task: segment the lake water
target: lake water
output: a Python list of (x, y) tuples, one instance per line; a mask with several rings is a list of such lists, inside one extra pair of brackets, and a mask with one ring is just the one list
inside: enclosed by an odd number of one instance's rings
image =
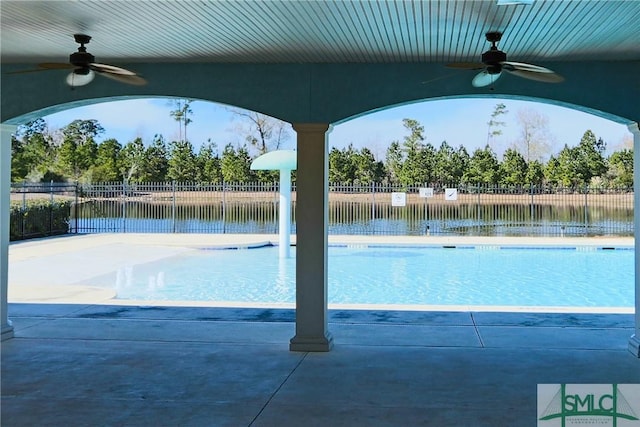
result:
[[(527, 205), (509, 204), (478, 206), (471, 204), (461, 204), (453, 206), (433, 206), (429, 209), (416, 205), (391, 209), (387, 206), (352, 204), (332, 204), (328, 210), (328, 232), (334, 235), (395, 235), (514, 236), (633, 236), (633, 208), (617, 208), (570, 206)], [(235, 205), (222, 209), (220, 204), (189, 206), (154, 205), (136, 202), (120, 203), (114, 202), (82, 203), (74, 213), (79, 216), (70, 220), (71, 232), (92, 233), (99, 232), (216, 233), (276, 234), (278, 230), (277, 210), (273, 203), (259, 206), (245, 205)], [(292, 229), (295, 233), (295, 208), (292, 212)]]

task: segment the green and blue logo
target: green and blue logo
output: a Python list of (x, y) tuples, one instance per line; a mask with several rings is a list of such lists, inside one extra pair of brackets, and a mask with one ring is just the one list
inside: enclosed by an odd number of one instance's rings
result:
[(636, 384), (538, 384), (538, 427), (566, 426), (595, 425), (609, 425), (615, 427), (640, 426), (638, 415), (640, 411), (640, 385)]

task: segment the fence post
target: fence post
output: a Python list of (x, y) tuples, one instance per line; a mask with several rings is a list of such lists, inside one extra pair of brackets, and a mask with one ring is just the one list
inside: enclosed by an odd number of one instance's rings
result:
[(533, 234), (534, 226), (534, 187), (533, 183), (530, 183), (530, 234)]
[(125, 233), (126, 231), (126, 205), (127, 201), (126, 188), (126, 180), (123, 180), (122, 187), (122, 193), (123, 197), (122, 206), (122, 232)]
[(26, 184), (23, 180), (22, 185), (22, 206), (20, 218), (21, 218), (21, 238), (25, 238), (25, 223), (26, 201)]
[[(425, 229), (425, 233), (426, 235), (430, 235), (430, 231), (428, 223), (428, 204), (427, 202), (428, 198), (424, 196), (424, 217)], [(428, 187), (429, 185), (430, 184), (426, 183), (425, 182), (424, 187)], [(417, 190), (420, 191), (420, 190), (421, 189)]]
[(51, 234), (53, 231), (53, 206), (54, 202), (53, 187), (53, 180), (50, 180), (50, 195), (49, 216), (49, 233)]
[(226, 183), (223, 179), (222, 186), (222, 197), (223, 195), (222, 202), (222, 233), (225, 234), (226, 232), (226, 192), (225, 194), (226, 188)]
[(375, 234), (375, 226), (376, 212), (375, 193), (376, 195), (375, 189), (376, 185), (375, 181), (373, 182), (372, 183), (372, 199), (371, 214), (371, 218), (372, 234)]
[(74, 206), (75, 226), (75, 234), (78, 234), (78, 221), (79, 205), (78, 207), (79, 199), (79, 193), (78, 195), (79, 190), (78, 185), (78, 181), (76, 181), (75, 184), (75, 201)]
[(587, 184), (585, 184), (584, 192), (584, 236), (587, 236), (588, 232), (588, 194), (589, 188)]
[[(273, 218), (274, 234), (278, 234), (279, 230), (278, 229), (278, 221), (279, 195), (280, 188), (279, 187), (279, 182), (273, 181), (272, 180), (271, 187), (274, 193), (272, 217)], [(289, 202), (290, 204), (290, 210), (292, 202), (290, 198)], [(291, 221), (291, 218), (288, 220)], [(291, 228), (291, 223), (290, 226)]]
[(176, 183), (174, 179), (172, 182), (172, 232), (176, 234)]
[(477, 216), (477, 236), (481, 235), (481, 220), (482, 222), (481, 213), (481, 185), (479, 182), (476, 184), (477, 192), (477, 200), (476, 204)]

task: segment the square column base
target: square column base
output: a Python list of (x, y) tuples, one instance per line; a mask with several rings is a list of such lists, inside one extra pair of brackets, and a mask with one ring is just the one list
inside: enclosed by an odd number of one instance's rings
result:
[(331, 334), (327, 333), (326, 337), (301, 337), (297, 336), (293, 337), (290, 341), (290, 351), (303, 352), (326, 352), (330, 351), (333, 347), (333, 338)]
[(629, 341), (628, 349), (635, 357), (640, 358), (640, 336), (637, 334), (634, 335), (632, 335)]

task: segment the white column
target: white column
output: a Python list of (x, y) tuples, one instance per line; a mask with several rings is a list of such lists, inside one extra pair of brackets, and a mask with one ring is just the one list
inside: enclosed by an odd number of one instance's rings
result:
[(0, 234), (0, 308), (1, 340), (3, 341), (13, 337), (13, 327), (8, 317), (8, 259), (9, 237), (9, 215), (11, 172), (11, 135), (16, 131), (16, 126), (4, 124), (0, 124)]
[(279, 215), (279, 254), (280, 258), (290, 258), (291, 213), (291, 170), (285, 169), (280, 169), (280, 176)]
[(292, 124), (297, 135), (296, 225), (297, 229), (296, 258), (296, 334), (290, 341), (290, 351), (310, 351), (314, 352), (329, 351), (332, 347), (333, 341), (328, 329), (327, 295), (328, 217), (328, 154), (327, 135), (331, 125), (319, 123)]
[(631, 353), (640, 359), (640, 127), (640, 123), (632, 123), (628, 127), (633, 136), (634, 160), (634, 216), (635, 272), (635, 333), (630, 337), (628, 348)]

